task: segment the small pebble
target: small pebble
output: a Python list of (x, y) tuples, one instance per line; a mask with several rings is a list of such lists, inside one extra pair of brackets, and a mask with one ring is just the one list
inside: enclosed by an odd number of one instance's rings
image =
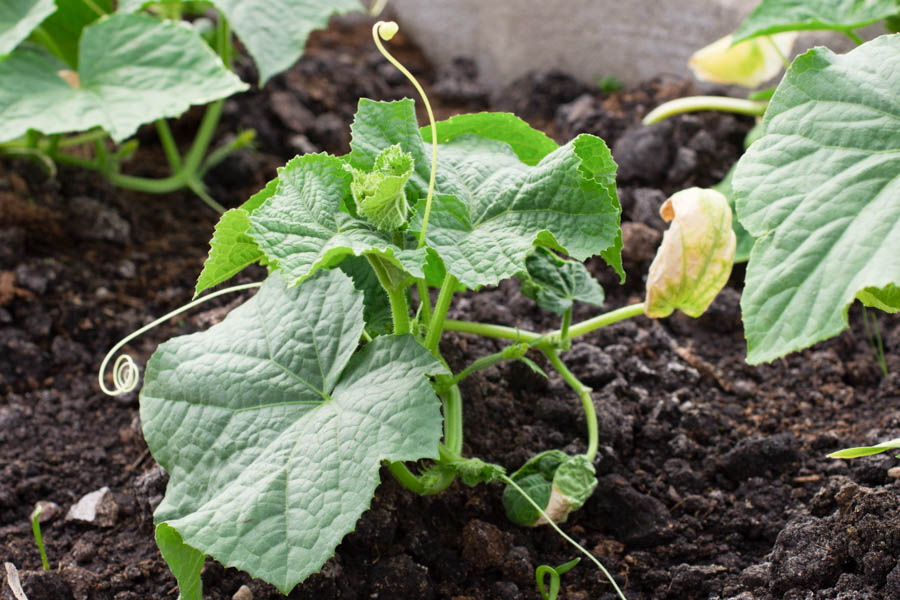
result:
[(57, 517), (60, 513), (61, 509), (59, 505), (50, 501), (38, 501), (35, 508), (40, 507), (41, 511), (38, 520), (40, 524), (43, 524), (51, 521)]
[(118, 506), (113, 499), (109, 487), (104, 487), (87, 494), (69, 509), (65, 521), (79, 521), (94, 524), (101, 527), (109, 527), (114, 524), (118, 515)]
[(896, 467), (894, 467), (890, 468), (887, 472), (888, 477), (895, 478), (900, 478), (900, 466)]
[(242, 585), (233, 596), (231, 600), (253, 600), (253, 595), (250, 589), (246, 585)]

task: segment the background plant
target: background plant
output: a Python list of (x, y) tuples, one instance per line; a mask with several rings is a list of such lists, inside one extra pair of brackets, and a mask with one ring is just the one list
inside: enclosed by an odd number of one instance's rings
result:
[[(166, 193), (187, 187), (220, 213), (225, 210), (206, 193), (202, 176), (231, 151), (252, 142), (253, 132), (241, 132), (225, 145), (210, 152), (210, 145), (226, 98), (249, 87), (230, 71), (234, 52), (231, 26), (255, 61), (260, 75), (259, 85), (292, 65), (300, 56), (310, 31), (325, 24), (331, 14), (361, 9), (357, 0), (281, 0), (277, 2), (216, 0), (209, 2), (122, 0), (115, 11), (111, 0), (11, 0), (0, 7), (0, 152), (34, 157), (53, 172), (57, 163), (70, 164), (98, 171), (118, 186), (150, 193)], [(138, 147), (131, 137), (141, 124), (154, 122), (171, 171), (168, 177), (155, 179), (123, 174), (120, 167)], [(192, 105), (208, 105), (190, 148), (182, 155), (165, 119), (180, 116)], [(71, 149), (88, 144), (94, 149), (90, 158)], [(199, 15), (215, 14), (215, 25)], [(180, 21), (188, 15), (191, 23)]]

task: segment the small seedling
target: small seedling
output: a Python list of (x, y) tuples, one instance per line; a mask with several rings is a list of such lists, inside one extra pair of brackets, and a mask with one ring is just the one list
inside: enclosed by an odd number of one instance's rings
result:
[(43, 570), (50, 570), (49, 564), (42, 537), (39, 519), (42, 509), (41, 505), (37, 504), (30, 517), (32, 525), (33, 534), (40, 553)]
[[(574, 567), (581, 561), (579, 557), (555, 567), (545, 565), (541, 565), (536, 568), (536, 580), (539, 591), (544, 600), (556, 600), (560, 587), (560, 577)], [(548, 575), (550, 578), (549, 589), (545, 585), (545, 579)]]

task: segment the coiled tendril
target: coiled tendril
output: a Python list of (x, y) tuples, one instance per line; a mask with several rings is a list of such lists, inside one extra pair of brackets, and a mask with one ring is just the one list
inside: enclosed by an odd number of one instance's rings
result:
[(113, 388), (108, 388), (105, 383), (104, 378), (107, 366), (112, 357), (124, 346), (132, 340), (169, 319), (211, 299), (229, 293), (260, 287), (261, 282), (234, 286), (216, 291), (182, 306), (172, 311), (130, 334), (118, 342), (105, 356), (100, 366), (98, 374), (98, 381), (100, 389), (109, 396), (117, 396), (125, 394), (136, 389), (140, 380), (140, 370), (131, 356), (126, 354), (120, 355), (115, 361), (112, 368)]

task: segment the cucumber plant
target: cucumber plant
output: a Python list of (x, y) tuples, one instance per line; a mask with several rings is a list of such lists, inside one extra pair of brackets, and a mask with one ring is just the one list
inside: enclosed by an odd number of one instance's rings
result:
[[(253, 141), (253, 131), (243, 132), (222, 147), (208, 151), (226, 98), (249, 87), (230, 70), (233, 51), (231, 25), (258, 66), (260, 85), (298, 60), (311, 30), (324, 25), (331, 14), (361, 9), (358, 0), (281, 0), (277, 2), (221, 0), (201, 2), (121, 0), (116, 11), (111, 0), (11, 0), (0, 5), (0, 153), (35, 157), (53, 174), (57, 162), (99, 171), (117, 186), (149, 193), (166, 193), (187, 187), (218, 212), (225, 211), (206, 191), (202, 176), (232, 151)], [(156, 179), (121, 173), (121, 165), (138, 147), (131, 137), (141, 124), (154, 122), (171, 171), (168, 177)], [(193, 105), (208, 105), (191, 147), (182, 156), (165, 119), (179, 116)], [(182, 23), (182, 16), (203, 15), (212, 7), (217, 15), (215, 29), (205, 17)], [(94, 154), (89, 158), (71, 149), (92, 144)], [(297, 17), (285, 21), (282, 14), (291, 14)]]
[[(201, 598), (200, 572), (206, 555), (272, 583), (285, 594), (325, 563), (371, 502), (383, 464), (403, 486), (418, 494), (437, 494), (458, 479), (467, 485), (500, 480), (509, 486), (502, 499), (510, 519), (525, 525), (548, 524), (577, 546), (557, 525), (586, 501), (597, 484), (593, 464), (598, 448), (598, 424), (591, 392), (561, 360), (572, 339), (638, 314), (662, 318), (678, 308), (694, 316), (702, 313), (728, 279), (736, 245), (726, 199), (715, 191), (687, 190), (667, 201), (661, 215), (673, 223), (650, 270), (647, 300), (572, 324), (573, 301), (603, 304), (603, 291), (581, 262), (597, 255), (624, 279), (616, 166), (603, 139), (584, 134), (561, 146), (509, 113), (466, 114), (436, 123), (419, 83), (382, 47), (398, 27), (379, 21), (372, 30), (376, 45), (419, 88), (430, 122), (420, 129), (411, 99), (383, 103), (361, 98), (352, 126), (351, 152), (343, 157), (311, 153), (291, 160), (265, 188), (220, 218), (196, 290), (198, 294), (257, 262), (270, 272), (254, 296), (209, 330), (162, 343), (148, 363), (140, 398), (143, 432), (153, 456), (171, 474), (166, 494), (155, 514), (157, 542), (186, 599)], [(588, 422), (585, 452), (571, 457), (559, 450), (543, 451), (509, 477), (502, 466), (463, 456), (461, 379), (504, 360), (523, 360), (537, 370), (528, 353), (542, 353), (581, 401)], [(518, 277), (526, 294), (561, 317), (561, 328), (544, 334), (500, 325), (447, 319), (454, 294), (495, 284)], [(508, 345), (454, 373), (439, 350), (445, 330), (503, 340)], [(114, 368), (114, 381), (128, 389), (138, 382), (126, 362)]]

